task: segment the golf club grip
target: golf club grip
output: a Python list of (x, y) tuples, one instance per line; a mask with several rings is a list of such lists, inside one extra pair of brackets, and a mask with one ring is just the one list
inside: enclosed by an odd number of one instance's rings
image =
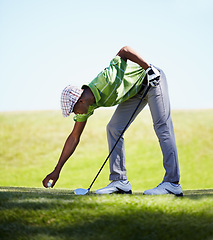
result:
[(145, 90), (139, 102), (130, 118), (128, 122), (124, 128), (122, 132), (117, 140), (115, 144), (111, 150), (103, 164), (100, 169), (96, 176), (89, 187), (88, 190), (90, 190), (92, 186), (102, 170), (106, 163), (116, 146), (122, 136), (126, 130), (135, 114), (139, 107), (142, 101), (148, 92), (151, 87), (150, 83), (145, 89)]

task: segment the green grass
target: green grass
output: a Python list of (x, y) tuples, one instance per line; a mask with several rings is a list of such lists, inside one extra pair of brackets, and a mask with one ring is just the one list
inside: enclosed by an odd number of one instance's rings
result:
[[(65, 140), (72, 129), (74, 123), (71, 118), (62, 119), (60, 111), (51, 111), (0, 113), (0, 141), (1, 145), (0, 152), (0, 239), (16, 239), (20, 240), (29, 239), (49, 240), (64, 239), (172, 239), (213, 239), (213, 160), (213, 110), (176, 111), (172, 113), (179, 156), (181, 175), (181, 183), (184, 190), (184, 198), (179, 198), (172, 196), (143, 196), (142, 192), (146, 189), (154, 187), (162, 180), (164, 173), (160, 148), (152, 126), (150, 113), (146, 110), (140, 115), (125, 134), (126, 146), (126, 164), (128, 171), (128, 178), (131, 182), (134, 195), (121, 195), (99, 196), (92, 194), (84, 196), (77, 196), (73, 195), (73, 189), (81, 187), (88, 188), (100, 167), (108, 154), (105, 127), (111, 116), (112, 110), (104, 111), (99, 109), (89, 121), (76, 152), (63, 168), (60, 178), (55, 187), (50, 193), (42, 187), (41, 181), (55, 167)], [(93, 186), (92, 191), (108, 184), (109, 169), (107, 164)]]
[[(0, 186), (7, 186), (42, 187), (41, 182), (44, 177), (54, 169), (59, 157), (66, 138), (71, 131), (74, 123), (72, 118), (63, 118), (60, 111), (22, 112), (0, 113), (0, 124), (1, 126), (0, 137), (1, 146), (0, 151), (0, 161), (1, 165)], [(181, 183), (184, 189), (197, 189), (212, 188), (213, 184), (213, 176), (212, 172), (213, 166), (213, 110), (195, 110), (191, 111), (174, 111), (172, 113), (179, 156), (181, 175)], [(134, 191), (142, 191), (148, 188), (152, 188), (162, 181), (164, 170), (162, 164), (162, 157), (158, 141), (154, 132), (149, 111), (145, 110), (138, 117), (125, 134), (126, 158), (126, 162), (128, 178), (131, 182)], [(65, 165), (55, 188), (67, 188), (74, 189), (80, 187), (87, 188), (93, 179), (108, 154), (108, 151), (105, 128), (112, 114), (113, 110), (98, 110), (89, 120), (78, 147), (71, 159)], [(108, 183), (109, 168), (107, 164), (92, 188), (95, 189), (102, 187)]]
[(133, 195), (121, 195), (99, 196), (92, 194), (81, 196), (77, 196), (70, 190), (65, 190), (52, 189), (50, 193), (46, 189), (36, 188), (26, 188), (0, 187), (0, 233), (1, 239), (20, 239), (25, 240), (37, 239), (41, 240), (72, 239), (129, 239), (160, 239), (179, 240), (189, 239), (198, 240), (213, 239), (213, 190), (198, 190), (184, 191), (184, 198), (178, 198), (170, 195), (164, 196), (145, 196), (140, 193), (136, 193)]

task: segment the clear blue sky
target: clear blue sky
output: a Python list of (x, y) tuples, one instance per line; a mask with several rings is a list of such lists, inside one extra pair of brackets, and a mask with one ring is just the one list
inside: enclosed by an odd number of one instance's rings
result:
[(92, 0), (88, 1), (84, 0), (75, 1), (69, 0), (0, 0), (0, 79), (1, 83), (0, 92), (0, 111), (52, 109), (60, 109), (60, 94), (65, 86), (71, 84), (79, 86), (90, 81), (104, 68), (108, 65), (110, 61), (122, 46), (129, 45), (139, 52), (147, 61), (163, 69), (167, 75), (172, 108), (179, 109), (213, 108), (213, 1), (209, 0), (154, 0), (150, 1), (140, 0), (117, 0), (99, 1)]

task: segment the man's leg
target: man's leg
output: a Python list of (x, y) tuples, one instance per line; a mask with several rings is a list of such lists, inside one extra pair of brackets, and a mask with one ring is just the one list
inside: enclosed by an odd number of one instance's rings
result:
[[(140, 100), (141, 95), (137, 94), (136, 96), (120, 104), (115, 111), (108, 125), (107, 126), (107, 134), (109, 150), (110, 152), (118, 138), (128, 122), (131, 116), (134, 111)], [(110, 175), (109, 180), (113, 181), (114, 180), (125, 180), (127, 179), (125, 163), (125, 155), (124, 138), (122, 137), (113, 151), (109, 159), (110, 169)], [(133, 122), (135, 118), (145, 106), (147, 103), (147, 98), (145, 97), (134, 116), (131, 122)]]
[(170, 104), (167, 84), (166, 77), (162, 70), (160, 70), (161, 74), (158, 86), (151, 88), (148, 94), (148, 103), (151, 113), (153, 119), (154, 127), (157, 136), (159, 140), (163, 156), (163, 164), (166, 171), (163, 182), (179, 182), (180, 177), (177, 151), (173, 126), (172, 121), (170, 110)]

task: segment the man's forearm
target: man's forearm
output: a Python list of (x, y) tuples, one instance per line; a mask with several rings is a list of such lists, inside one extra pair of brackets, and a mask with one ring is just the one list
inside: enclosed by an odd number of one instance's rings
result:
[(49, 180), (53, 180), (51, 186), (51, 187), (55, 187), (54, 186), (58, 180), (60, 173), (60, 172), (62, 168), (65, 163), (73, 153), (75, 150), (80, 140), (80, 137), (83, 131), (86, 124), (86, 122), (76, 122), (73, 129), (71, 133), (68, 137), (64, 145), (61, 155), (57, 164), (53, 172), (52, 172), (46, 176), (42, 182), (43, 182), (43, 186), (47, 188), (48, 186), (47, 184)]
[(86, 122), (76, 122), (74, 128), (72, 132), (68, 137), (64, 145), (61, 155), (57, 164), (55, 168), (55, 170), (60, 172), (62, 168), (65, 163), (73, 153), (75, 150), (80, 140), (80, 137), (83, 131), (86, 124)]
[(79, 142), (79, 139), (76, 139), (72, 137), (72, 134), (70, 134), (67, 139), (66, 141), (60, 157), (58, 162), (55, 168), (56, 171), (60, 172), (62, 168), (65, 163), (73, 153), (75, 150)]
[(46, 176), (42, 182), (44, 187), (48, 187), (47, 182), (48, 184), (49, 180), (53, 180), (51, 186), (51, 187), (55, 187), (54, 186), (58, 179), (60, 174), (60, 172), (62, 168), (65, 163), (69, 158), (71, 156), (75, 149), (78, 144), (79, 140), (78, 138), (76, 139), (72, 136), (72, 132), (67, 139), (66, 141), (60, 157), (58, 162), (55, 168), (51, 173)]
[(150, 66), (137, 52), (130, 47), (128, 46), (123, 47), (120, 51), (119, 51), (117, 55), (119, 56), (125, 61), (129, 60), (138, 64), (139, 65), (145, 70)]

